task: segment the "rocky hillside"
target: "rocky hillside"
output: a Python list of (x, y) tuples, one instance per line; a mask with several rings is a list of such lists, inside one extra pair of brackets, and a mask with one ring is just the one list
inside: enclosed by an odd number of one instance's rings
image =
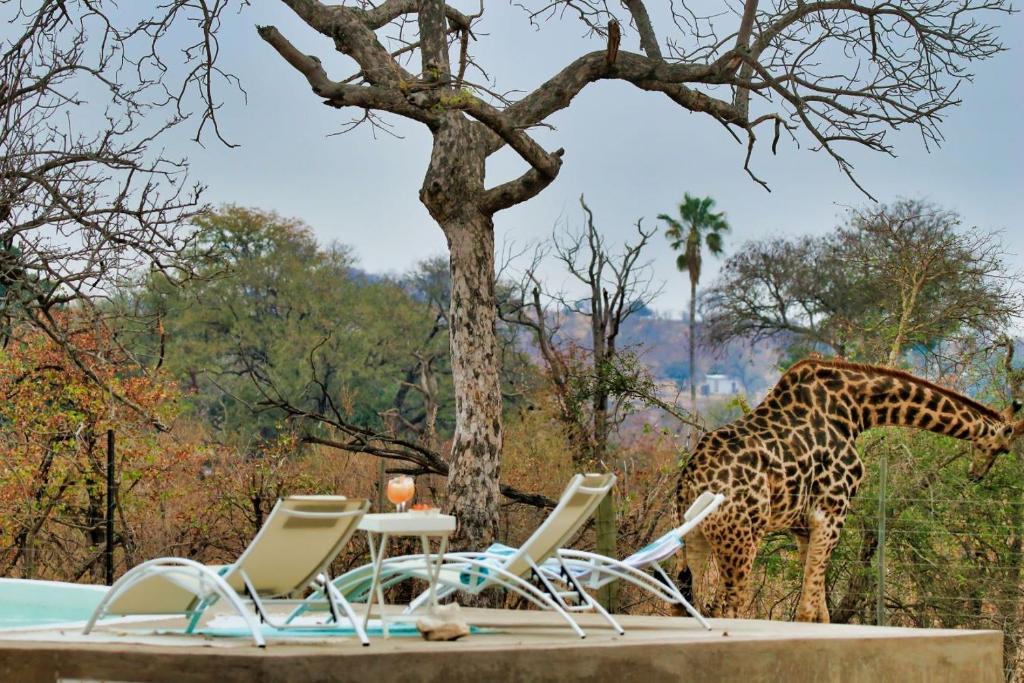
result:
[[(753, 343), (743, 342), (720, 347), (698, 346), (697, 363), (697, 387), (702, 401), (741, 394), (751, 401), (757, 400), (778, 378), (779, 348), (770, 342)], [(666, 399), (679, 394), (681, 404), (688, 402), (689, 382), (688, 342), (689, 328), (687, 321), (651, 313), (631, 316), (624, 324), (620, 339), (620, 347), (634, 350), (651, 371)], [(589, 319), (584, 316), (570, 314), (562, 321), (560, 333), (584, 345), (590, 344)], [(700, 326), (698, 322), (698, 340), (700, 337)]]

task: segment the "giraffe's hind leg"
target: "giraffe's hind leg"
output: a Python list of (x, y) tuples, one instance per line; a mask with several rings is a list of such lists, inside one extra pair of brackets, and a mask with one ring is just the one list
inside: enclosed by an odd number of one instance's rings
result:
[(825, 587), (825, 576), (829, 559), (839, 540), (844, 520), (844, 515), (829, 514), (819, 509), (811, 513), (809, 538), (806, 545), (802, 591), (796, 617), (798, 621), (829, 623), (830, 619), (827, 607)]
[[(809, 535), (804, 532), (794, 532), (794, 536), (796, 540), (799, 554), (799, 565), (801, 569), (801, 577), (806, 576), (807, 572), (807, 561), (809, 541)], [(817, 621), (820, 623), (828, 623), (830, 619), (827, 607), (827, 603), (823, 593), (822, 599), (818, 603)]]

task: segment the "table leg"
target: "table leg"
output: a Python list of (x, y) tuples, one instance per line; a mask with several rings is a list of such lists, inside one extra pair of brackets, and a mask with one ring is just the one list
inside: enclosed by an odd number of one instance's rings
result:
[(364, 619), (364, 629), (367, 628), (375, 597), (379, 608), (382, 631), (385, 638), (389, 637), (388, 627), (384, 610), (384, 595), (380, 580), (382, 565), (385, 556), (388, 537), (387, 533), (380, 534), (379, 547), (375, 547), (374, 536), (373, 532), (367, 532), (369, 546), (373, 568), (373, 574), (370, 589), (368, 593), (366, 612)]
[(438, 553), (434, 559), (431, 559), (430, 545), (430, 536), (422, 535), (421, 540), (423, 545), (424, 557), (428, 568), (429, 588), (429, 601), (431, 608), (431, 613), (435, 613), (438, 606), (437, 591), (437, 584), (441, 568), (443, 564), (443, 558), (446, 551), (448, 537), (442, 534), (439, 539)]

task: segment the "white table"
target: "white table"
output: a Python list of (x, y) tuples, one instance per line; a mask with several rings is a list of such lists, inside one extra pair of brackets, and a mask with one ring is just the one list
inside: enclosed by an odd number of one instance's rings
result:
[[(364, 622), (364, 629), (368, 624), (370, 615), (375, 599), (379, 607), (383, 635), (388, 638), (388, 629), (384, 607), (385, 603), (380, 577), (389, 539), (393, 537), (417, 537), (421, 539), (429, 584), (431, 607), (437, 607), (436, 586), (449, 537), (456, 527), (455, 516), (433, 513), (412, 511), (401, 513), (380, 513), (364, 515), (358, 527), (367, 533), (373, 569), (372, 583), (368, 594)], [(438, 550), (436, 555), (431, 553), (430, 539), (438, 539)]]

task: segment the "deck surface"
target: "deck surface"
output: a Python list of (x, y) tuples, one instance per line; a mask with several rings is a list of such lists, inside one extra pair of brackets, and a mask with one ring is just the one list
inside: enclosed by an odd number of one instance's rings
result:
[(553, 613), (468, 609), (463, 611), (472, 625), (494, 630), (454, 642), (426, 642), (416, 637), (372, 638), (371, 647), (361, 647), (355, 639), (314, 637), (270, 640), (262, 651), (243, 638), (212, 638), (156, 633), (180, 625), (179, 621), (143, 622), (105, 626), (89, 636), (51, 630), (0, 633), (0, 681), (14, 683), (100, 681), (111, 683), (224, 683), (330, 682), (388, 683), (483, 681), (488, 682), (657, 681), (712, 681), (716, 683), (863, 681), (868, 683), (954, 681), (997, 683), (1002, 680), (1002, 634), (994, 631), (929, 630), (740, 620), (712, 620), (713, 631), (704, 631), (692, 619), (661, 617), (621, 617), (627, 635), (616, 636), (591, 614), (578, 618), (589, 635), (581, 641)]

